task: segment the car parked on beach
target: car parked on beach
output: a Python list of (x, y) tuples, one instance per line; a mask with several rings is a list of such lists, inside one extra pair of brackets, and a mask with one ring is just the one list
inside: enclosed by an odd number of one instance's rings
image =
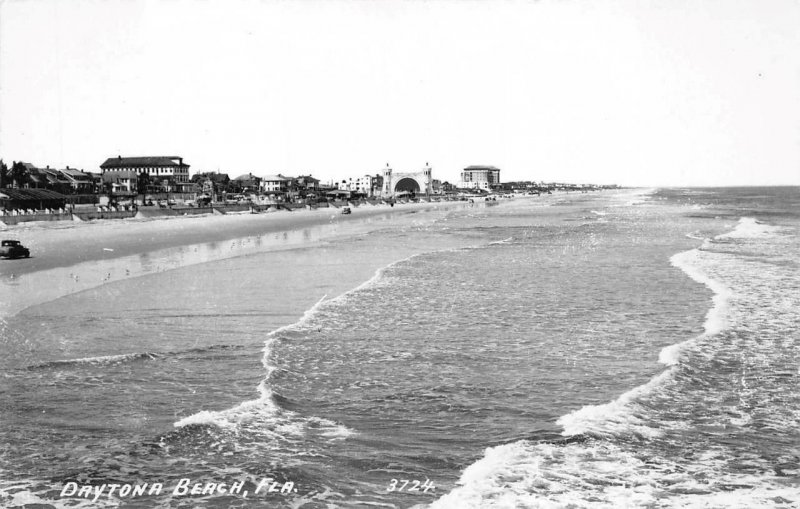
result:
[(341, 213), (342, 214), (351, 214), (351, 208), (346, 206), (342, 208)]
[(29, 249), (25, 247), (17, 240), (3, 240), (0, 243), (0, 257), (7, 258), (26, 258), (30, 257), (30, 253)]

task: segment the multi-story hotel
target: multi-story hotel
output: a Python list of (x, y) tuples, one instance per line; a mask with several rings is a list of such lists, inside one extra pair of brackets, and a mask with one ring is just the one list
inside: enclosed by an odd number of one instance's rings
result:
[(478, 189), (489, 190), (500, 184), (500, 169), (493, 166), (469, 166), (462, 171), (461, 178), (458, 187), (470, 189)]
[(189, 165), (184, 163), (182, 157), (174, 156), (123, 157), (119, 156), (115, 158), (110, 158), (100, 165), (103, 174), (116, 172), (129, 171), (133, 171), (137, 174), (146, 173), (153, 179), (167, 179), (176, 183), (179, 189), (185, 184), (189, 184)]

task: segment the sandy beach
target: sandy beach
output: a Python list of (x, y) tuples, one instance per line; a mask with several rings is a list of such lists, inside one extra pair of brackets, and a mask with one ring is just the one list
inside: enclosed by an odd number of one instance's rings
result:
[(5, 228), (0, 234), (4, 238), (18, 239), (31, 250), (31, 259), (3, 260), (0, 266), (0, 316), (10, 316), (28, 307), (111, 282), (205, 262), (316, 243), (341, 235), (363, 233), (390, 223), (419, 220), (425, 216), (482, 204), (460, 201), (448, 202), (399, 204), (393, 207), (386, 205), (364, 205), (352, 208), (352, 215), (342, 215), (340, 209), (329, 208), (313, 210), (278, 211), (258, 214), (235, 214), (143, 219), (105, 220), (86, 222), (29, 223)]

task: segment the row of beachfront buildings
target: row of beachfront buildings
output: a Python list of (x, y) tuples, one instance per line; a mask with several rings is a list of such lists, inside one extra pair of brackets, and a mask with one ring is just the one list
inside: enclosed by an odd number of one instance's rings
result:
[(290, 198), (304, 198), (310, 195), (343, 194), (368, 197), (404, 194), (443, 194), (455, 192), (459, 189), (490, 190), (500, 187), (500, 170), (491, 166), (471, 166), (464, 169), (457, 185), (432, 178), (432, 170), (428, 164), (418, 171), (394, 172), (388, 165), (379, 173), (324, 182), (309, 175), (292, 176), (276, 175), (257, 176), (250, 172), (231, 178), (227, 173), (213, 172), (201, 172), (190, 176), (189, 166), (181, 156), (160, 156), (126, 157), (118, 156), (106, 159), (100, 166), (100, 172), (88, 172), (68, 167), (64, 169), (41, 168), (27, 162), (13, 162), (10, 168), (0, 162), (0, 188), (33, 189), (46, 189), (66, 194), (82, 194), (105, 193), (121, 196), (130, 196), (149, 193), (186, 193), (205, 194), (210, 198), (222, 194), (250, 193), (280, 195)]

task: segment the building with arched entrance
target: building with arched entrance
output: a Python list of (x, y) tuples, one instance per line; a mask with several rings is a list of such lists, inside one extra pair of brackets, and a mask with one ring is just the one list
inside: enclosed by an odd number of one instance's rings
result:
[(393, 197), (399, 194), (424, 195), (432, 194), (432, 170), (427, 163), (421, 171), (413, 172), (394, 172), (389, 165), (382, 171), (383, 183), (381, 195), (384, 197)]

